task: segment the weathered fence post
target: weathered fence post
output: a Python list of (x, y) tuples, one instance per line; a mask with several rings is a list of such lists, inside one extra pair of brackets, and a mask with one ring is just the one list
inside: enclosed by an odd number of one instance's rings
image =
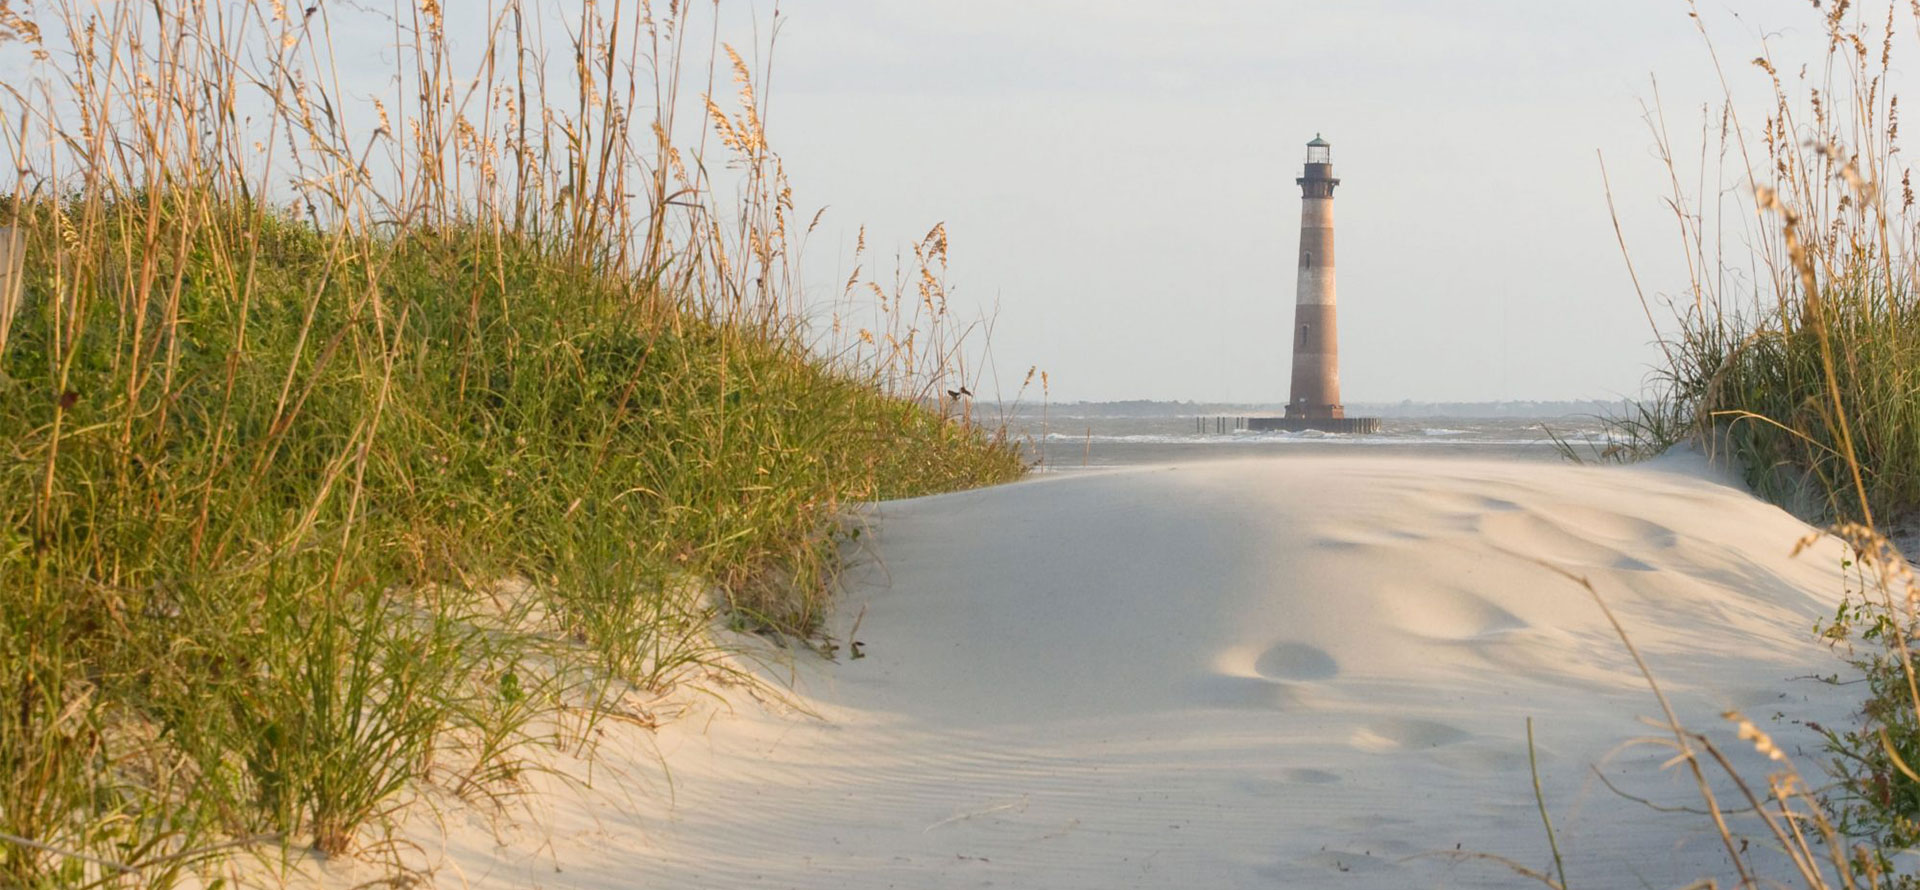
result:
[(0, 352), (4, 351), (23, 300), (24, 231), (16, 226), (0, 226)]

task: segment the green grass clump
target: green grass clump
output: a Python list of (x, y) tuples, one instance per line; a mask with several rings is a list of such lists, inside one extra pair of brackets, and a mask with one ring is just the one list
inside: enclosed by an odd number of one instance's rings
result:
[[(624, 691), (659, 692), (715, 659), (715, 621), (818, 640), (853, 503), (1009, 481), (1025, 469), (1013, 443), (916, 394), (937, 390), (960, 333), (901, 328), (880, 332), (899, 358), (820, 345), (784, 288), (787, 191), (777, 173), (745, 187), (735, 232), (720, 229), (703, 170), (670, 145), (671, 109), (661, 109), (659, 156), (635, 154), (635, 87), (621, 25), (589, 16), (577, 33), (579, 91), (607, 103), (583, 110), (545, 103), (543, 76), (523, 70), (482, 93), (518, 112), (481, 140), (448, 91), (432, 89), (371, 137), (394, 147), (413, 132), (387, 192), (372, 189), (365, 144), (337, 131), (325, 77), (295, 69), (331, 13), (242, 4), (257, 27), (229, 29), (205, 9), (49, 3), (77, 51), (54, 72), (72, 105), (101, 109), (136, 150), (60, 127), (61, 105), (14, 94), (0, 130), (52, 138), (10, 143), (20, 175), (0, 215), (22, 238), (16, 314), (0, 333), (0, 887), (167, 886), (238, 848), (264, 841), (336, 855), (365, 849), (375, 827), (429, 785), (492, 804), (517, 794), (528, 741), (562, 741), (568, 716), (613, 707)], [(256, 196), (272, 169), (240, 150), (249, 125), (231, 112), (242, 84), (289, 83), (266, 114), (296, 148), (294, 210)], [(450, 76), (437, 3), (395, 9), (413, 22), (401, 77), (428, 83)], [(726, 141), (747, 170), (773, 167), (743, 65), (743, 123)], [(657, 65), (690, 14), (676, 6), (677, 23), (637, 21)], [(920, 272), (928, 320), (945, 312), (926, 255)], [(509, 2), (494, 39), (519, 39), (520, 4)], [(490, 171), (487, 189), (462, 185), (472, 170)]]
[[(334, 852), (424, 771), (438, 735), (460, 725), (471, 698), (501, 686), (486, 670), (478, 590), (501, 577), (528, 578), (552, 630), (620, 679), (656, 689), (703, 654), (708, 584), (750, 624), (811, 635), (825, 608), (846, 504), (1010, 480), (1022, 465), (1009, 446), (830, 368), (790, 338), (708, 322), (526, 243), (461, 230), (352, 242), (259, 210), (226, 210), (162, 271), (182, 281), (178, 313), (152, 338), (134, 339), (117, 301), (89, 299), (78, 317), (53, 318), (56, 268), (37, 258), (64, 257), (116, 277), (143, 248), (109, 225), (84, 259), (57, 243), (59, 204), (27, 210), (26, 320), (0, 360), (0, 439), (10, 443), (0, 475), (0, 648), (16, 708), (0, 708), (0, 773), (13, 779), (0, 803), (0, 831), (82, 850), (99, 847), (60, 828), (62, 819), (97, 814), (114, 779), (161, 768), (117, 763), (115, 746), (150, 736), (139, 757), (174, 762), (175, 800), (150, 785), (122, 793), (145, 806), (183, 809), (183, 833), (298, 835)], [(0, 843), (6, 881), (70, 880), (81, 862)], [(259, 275), (242, 310), (213, 258), (222, 244), (243, 245)]]
[(1695, 415), (1712, 423), (1756, 490), (1774, 500), (1826, 519), (1895, 522), (1920, 510), (1920, 307), (1911, 293), (1891, 293), (1869, 281), (1820, 282), (1817, 298), (1795, 300), (1751, 327), (1738, 328), (1723, 324), (1687, 331), (1683, 335), (1700, 354), (1687, 379)]

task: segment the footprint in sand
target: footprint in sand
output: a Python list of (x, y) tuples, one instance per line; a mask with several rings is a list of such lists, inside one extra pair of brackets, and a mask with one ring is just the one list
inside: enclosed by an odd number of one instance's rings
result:
[[(1589, 530), (1576, 531), (1543, 515), (1525, 512), (1490, 515), (1481, 524), (1481, 531), (1493, 545), (1519, 556), (1570, 566), (1604, 568), (1628, 571), (1655, 571), (1654, 566), (1595, 539), (1597, 535)], [(1658, 541), (1657, 533), (1638, 529), (1635, 533), (1648, 535), (1650, 541)], [(1595, 520), (1589, 515), (1587, 524), (1592, 525)]]
[(1377, 547), (1387, 547), (1425, 540), (1430, 536), (1420, 531), (1388, 525), (1334, 522), (1322, 525), (1319, 529), (1318, 545), (1324, 548), (1346, 551), (1360, 550)]
[(1282, 773), (1282, 780), (1292, 784), (1325, 785), (1338, 783), (1341, 779), (1337, 774), (1323, 770), (1308, 768), (1289, 768)]
[(1520, 510), (1521, 506), (1513, 501), (1474, 493), (1451, 491), (1430, 491), (1417, 494), (1417, 499), (1430, 507), (1447, 512), (1471, 514)]
[(1304, 696), (1312, 695), (1309, 683), (1332, 679), (1340, 673), (1338, 664), (1326, 651), (1304, 644), (1279, 642), (1253, 657), (1250, 674), (1246, 649), (1227, 654), (1218, 671), (1195, 679), (1190, 685), (1189, 696), (1195, 705), (1234, 708), (1290, 708), (1299, 704)]
[(1351, 740), (1353, 746), (1365, 751), (1379, 753), (1396, 751), (1429, 749), (1458, 743), (1471, 737), (1470, 733), (1445, 723), (1413, 718), (1390, 718), (1357, 730)]
[(1393, 623), (1409, 634), (1437, 641), (1460, 642), (1481, 641), (1530, 626), (1527, 622), (1478, 593), (1453, 587), (1418, 588), (1389, 588), (1384, 599)]
[(1678, 534), (1671, 528), (1649, 520), (1612, 511), (1577, 505), (1558, 505), (1549, 510), (1556, 520), (1571, 531), (1619, 545), (1632, 552), (1672, 549), (1678, 542)]
[(1195, 706), (1241, 709), (1287, 710), (1298, 706), (1301, 701), (1301, 687), (1292, 684), (1280, 683), (1261, 677), (1221, 674), (1211, 674), (1197, 679), (1189, 685), (1186, 693), (1189, 701)]
[(1254, 666), (1255, 672), (1261, 676), (1273, 680), (1300, 682), (1327, 680), (1337, 676), (1340, 672), (1338, 663), (1325, 651), (1309, 645), (1294, 643), (1280, 643), (1269, 648), (1258, 657)]
[(1281, 796), (1298, 790), (1294, 787), (1303, 785), (1318, 786), (1338, 784), (1343, 780), (1338, 774), (1325, 770), (1303, 767), (1294, 767), (1281, 770), (1270, 778), (1245, 778), (1234, 781), (1231, 786), (1237, 791), (1250, 796), (1263, 798)]

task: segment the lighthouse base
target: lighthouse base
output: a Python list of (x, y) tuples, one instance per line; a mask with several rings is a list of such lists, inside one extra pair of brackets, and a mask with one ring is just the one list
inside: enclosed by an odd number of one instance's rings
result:
[(1331, 433), (1354, 434), (1368, 434), (1379, 433), (1381, 426), (1381, 418), (1365, 417), (1322, 418), (1283, 417), (1247, 417), (1245, 428), (1254, 431), (1287, 431), (1294, 432), (1311, 430)]

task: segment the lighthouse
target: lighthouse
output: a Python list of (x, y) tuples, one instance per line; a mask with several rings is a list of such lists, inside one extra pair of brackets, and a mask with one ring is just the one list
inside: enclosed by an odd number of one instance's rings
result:
[(1329, 143), (1318, 135), (1308, 143), (1303, 175), (1295, 180), (1303, 192), (1297, 265), (1294, 322), (1290, 337), (1292, 358), (1289, 396), (1284, 418), (1249, 418), (1251, 429), (1312, 430), (1346, 433), (1378, 432), (1378, 418), (1348, 418), (1341, 402), (1339, 383), (1333, 207), (1334, 191), (1341, 181), (1333, 175)]
[(1299, 246), (1290, 394), (1285, 416), (1291, 419), (1318, 420), (1345, 418), (1339, 395), (1333, 215), (1333, 192), (1341, 181), (1333, 175), (1329, 144), (1317, 134), (1308, 144), (1303, 175), (1295, 180), (1302, 190), (1302, 209)]

